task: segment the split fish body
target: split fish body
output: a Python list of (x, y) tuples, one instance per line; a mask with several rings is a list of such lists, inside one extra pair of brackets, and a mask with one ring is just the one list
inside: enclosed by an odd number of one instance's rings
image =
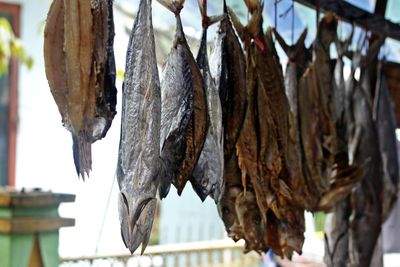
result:
[(98, 0), (94, 1), (78, 0), (67, 1), (63, 0), (54, 0), (49, 11), (45, 29), (44, 51), (46, 75), (49, 82), (50, 89), (62, 117), (63, 124), (72, 133), (74, 162), (78, 174), (84, 178), (91, 171), (91, 144), (105, 136), (115, 115), (116, 96), (115, 79), (115, 64), (113, 64), (113, 49), (114, 27), (111, 0)]
[(289, 113), (289, 140), (288, 169), (291, 176), (298, 182), (294, 186), (298, 189), (294, 191), (294, 195), (297, 205), (309, 209), (313, 206), (313, 202), (316, 202), (314, 194), (308, 185), (309, 177), (303, 173), (303, 166), (304, 159), (302, 147), (299, 121), (300, 123), (299, 112), (299, 80), (309, 63), (307, 57), (307, 49), (305, 46), (304, 41), (308, 30), (304, 30), (296, 43), (291, 46), (287, 45), (286, 43), (276, 30), (274, 31), (277, 41), (278, 41), (288, 57), (288, 61), (284, 78), (286, 95), (288, 100), (290, 110)]
[(260, 211), (257, 204), (254, 192), (252, 190), (248, 190), (239, 194), (236, 198), (236, 212), (238, 216), (238, 220), (239, 224), (243, 230), (245, 243), (245, 252), (253, 250), (260, 253), (266, 252), (268, 248), (261, 237), (263, 236), (264, 228), (265, 228), (261, 218)]
[(102, 0), (93, 1), (98, 8), (93, 10), (94, 24), (94, 32), (97, 33), (95, 38), (96, 48), (94, 51), (95, 63), (96, 61), (95, 72), (97, 76), (95, 88), (96, 88), (96, 115), (93, 127), (93, 139), (98, 140), (104, 138), (111, 125), (113, 119), (116, 113), (116, 101), (117, 90), (115, 86), (116, 76), (116, 70), (113, 46), (114, 40), (113, 3), (111, 0), (104, 1)]
[(117, 177), (120, 191), (119, 200), (119, 211), (122, 236), (125, 244), (132, 253), (142, 244), (142, 254), (149, 239), (156, 206), (156, 195), (160, 180), (161, 173), (160, 148), (159, 142), (160, 138), (161, 112), (161, 95), (155, 51), (155, 44), (152, 24), (151, 5), (151, 0), (141, 0), (128, 45), (122, 103), (121, 133), (118, 158)]
[(223, 183), (224, 155), (223, 139), (222, 116), (222, 110), (219, 95), (213, 79), (211, 76), (208, 60), (207, 51), (207, 27), (203, 28), (203, 33), (199, 50), (196, 60), (202, 73), (203, 78), (206, 91), (208, 116), (210, 124), (207, 133), (203, 148), (198, 160), (196, 167), (194, 168), (192, 176), (190, 180), (195, 191), (203, 202), (208, 195), (211, 195), (216, 202), (217, 202), (220, 196)]
[(210, 61), (211, 73), (219, 93), (222, 109), (222, 120), (224, 135), (224, 151), (225, 159), (229, 159), (232, 153), (235, 153), (235, 146), (240, 133), (243, 126), (246, 109), (246, 101), (247, 97), (246, 88), (246, 65), (243, 50), (233, 27), (230, 15), (228, 13), (226, 5), (224, 0), (224, 12), (225, 16), (220, 23), (212, 55)]
[(383, 198), (383, 219), (387, 218), (396, 202), (398, 189), (399, 175), (396, 129), (396, 122), (395, 115), (386, 78), (381, 70), (382, 66), (378, 66), (378, 71), (379, 69), (375, 99), (374, 111), (375, 113), (375, 122), (379, 140), (380, 152), (381, 152), (384, 187)]
[(236, 154), (233, 154), (231, 158), (226, 161), (224, 167), (224, 183), (221, 192), (220, 199), (218, 200), (217, 207), (219, 215), (223, 222), (226, 230), (228, 234), (233, 240), (237, 241), (244, 237), (243, 229), (239, 223), (238, 216), (236, 210), (236, 199), (243, 191), (241, 176), (241, 172), (238, 164), (238, 160)]
[(187, 181), (190, 177), (197, 163), (205, 141), (208, 128), (207, 102), (205, 88), (201, 72), (187, 44), (183, 31), (180, 16), (176, 14), (177, 26), (174, 44), (172, 49), (168, 57), (166, 65), (163, 72), (163, 78), (161, 86), (162, 95), (161, 120), (161, 157), (164, 163), (166, 179), (162, 179), (159, 192), (161, 198), (165, 198), (168, 193), (171, 182), (175, 185), (180, 196)]
[(380, 234), (382, 219), (382, 190), (383, 186), (381, 176), (381, 161), (378, 141), (378, 135), (372, 117), (372, 111), (364, 91), (357, 84), (352, 95), (351, 104), (355, 127), (350, 139), (349, 143), (355, 143), (350, 152), (350, 158), (354, 158), (354, 163), (360, 166), (363, 165), (363, 174), (361, 178), (361, 182), (353, 189), (351, 196), (351, 203), (352, 213), (349, 221), (350, 225), (349, 238), (349, 257), (351, 266), (369, 266), (374, 250), (376, 242)]
[(334, 121), (335, 108), (332, 93), (332, 70), (330, 61), (329, 50), (330, 45), (336, 38), (337, 20), (332, 13), (328, 13), (321, 21), (318, 26), (318, 30), (316, 39), (314, 43), (314, 60), (317, 84), (317, 89), (319, 93), (318, 99), (319, 103), (319, 114), (320, 118), (319, 122), (320, 132), (320, 138), (323, 150), (323, 159), (321, 163), (322, 184), (327, 191), (328, 187), (328, 182), (331, 175), (332, 169), (334, 163), (337, 146), (336, 141), (336, 129)]
[(347, 198), (334, 208), (332, 213), (328, 214), (326, 218), (325, 231), (325, 249), (324, 262), (330, 267), (337, 267), (348, 266), (349, 258), (349, 249), (348, 245), (349, 235), (349, 224), (348, 220), (351, 213), (350, 202), (349, 198)]

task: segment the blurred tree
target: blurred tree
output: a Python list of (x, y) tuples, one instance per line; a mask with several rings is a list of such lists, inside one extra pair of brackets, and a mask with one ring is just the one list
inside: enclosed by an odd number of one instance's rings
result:
[(0, 76), (8, 73), (9, 66), (9, 62), (11, 58), (15, 58), (25, 65), (30, 69), (33, 65), (33, 58), (28, 55), (27, 54), (19, 38), (16, 37), (9, 22), (6, 18), (0, 18)]

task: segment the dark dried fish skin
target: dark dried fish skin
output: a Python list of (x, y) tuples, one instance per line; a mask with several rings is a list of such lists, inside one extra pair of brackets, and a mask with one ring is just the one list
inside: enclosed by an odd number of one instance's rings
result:
[(397, 148), (396, 125), (395, 113), (393, 107), (387, 82), (385, 77), (381, 70), (381, 62), (378, 71), (378, 77), (374, 104), (375, 122), (379, 140), (380, 152), (381, 152), (384, 189), (383, 192), (383, 219), (385, 220), (389, 215), (396, 201), (397, 197), (399, 177), (398, 155)]
[(187, 181), (190, 177), (197, 162), (205, 141), (208, 127), (207, 107), (205, 90), (202, 76), (199, 68), (189, 48), (184, 35), (179, 14), (176, 16), (177, 22), (177, 27), (174, 45), (169, 55), (164, 71), (161, 87), (162, 93), (161, 144), (162, 148), (161, 153), (161, 157), (164, 162), (166, 178), (162, 180), (159, 190), (160, 197), (163, 198), (168, 194), (171, 181), (175, 186), (180, 196)]
[(349, 249), (348, 245), (349, 235), (349, 224), (348, 220), (351, 214), (350, 198), (347, 198), (344, 200), (335, 207), (332, 213), (327, 215), (326, 219), (325, 228), (325, 250), (324, 261), (328, 267), (337, 267), (348, 266), (349, 260)]
[[(379, 147), (377, 142), (378, 138), (377, 132), (372, 117), (372, 111), (364, 91), (361, 87), (357, 86), (354, 90), (352, 97), (352, 111), (355, 127), (349, 142), (358, 144), (350, 152), (350, 158), (354, 158), (354, 163), (360, 166), (364, 164), (363, 175), (360, 183), (356, 186), (351, 195), (351, 199), (352, 213), (350, 217), (349, 246), (350, 266), (369, 266), (372, 257), (376, 242), (380, 234), (382, 219), (382, 193), (383, 183), (381, 177), (381, 161)], [(365, 164), (365, 163), (370, 162), (374, 164)]]
[(115, 73), (115, 65), (107, 64), (107, 58), (113, 58), (113, 27), (112, 0), (95, 0), (91, 1), (75, 0), (67, 1), (55, 0), (50, 8), (45, 29), (44, 53), (46, 73), (52, 94), (61, 114), (64, 126), (71, 132), (73, 141), (73, 154), (76, 171), (83, 179), (88, 176), (91, 169), (91, 144), (105, 136), (115, 115), (116, 96), (115, 79), (109, 79), (110, 73)]
[(125, 244), (129, 249), (133, 253), (142, 242), (142, 253), (149, 239), (156, 206), (156, 194), (160, 179), (160, 148), (159, 144), (161, 119), (161, 96), (156, 59), (154, 38), (151, 15), (151, 0), (141, 0), (138, 13), (134, 23), (128, 47), (122, 104), (121, 132), (117, 171), (117, 177), (120, 191), (119, 202), (119, 210), (122, 236)]
[[(93, 128), (93, 141), (104, 138), (112, 123), (113, 118), (116, 114), (117, 94), (117, 90), (115, 85), (116, 77), (116, 70), (113, 46), (115, 33), (114, 31), (113, 12), (113, 0), (99, 0), (97, 1), (100, 12), (93, 10), (94, 22), (94, 32), (96, 32), (96, 39), (99, 43), (96, 50), (94, 53), (95, 60), (96, 86), (96, 116)], [(104, 35), (99, 34), (103, 29)], [(102, 45), (100, 49), (100, 41)]]
[(225, 4), (224, 12), (225, 16), (221, 22), (218, 30), (213, 53), (210, 60), (211, 72), (212, 76), (215, 80), (216, 85), (218, 89), (222, 108), (222, 118), (224, 133), (224, 149), (225, 159), (229, 159), (232, 153), (235, 153), (235, 146), (244, 122), (247, 95), (246, 90), (246, 65), (243, 50), (234, 30), (232, 24), (230, 17), (227, 12)]
[(210, 72), (207, 54), (207, 28), (203, 28), (203, 33), (199, 51), (196, 60), (202, 73), (203, 78), (206, 89), (207, 105), (208, 115), (210, 123), (207, 133), (203, 148), (190, 180), (195, 191), (203, 202), (208, 195), (211, 195), (216, 202), (217, 202), (220, 196), (223, 183), (224, 156), (222, 118), (222, 110), (219, 95), (213, 79)]

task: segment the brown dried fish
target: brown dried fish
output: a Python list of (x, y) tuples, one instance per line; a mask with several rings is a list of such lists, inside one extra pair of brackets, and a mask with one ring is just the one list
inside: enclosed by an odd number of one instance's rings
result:
[(223, 179), (224, 183), (221, 192), (221, 196), (217, 204), (218, 212), (225, 226), (225, 228), (228, 234), (234, 241), (238, 241), (240, 239), (244, 237), (243, 229), (239, 222), (236, 210), (236, 199), (243, 191), (241, 176), (241, 172), (238, 164), (238, 160), (235, 152), (228, 161), (225, 161), (224, 170), (224, 175)]
[(220, 196), (222, 183), (223, 183), (224, 155), (223, 138), (222, 115), (222, 111), (219, 93), (211, 76), (207, 53), (207, 30), (210, 25), (215, 22), (214, 18), (209, 18), (207, 15), (207, 10), (206, 1), (202, 0), (199, 0), (200, 9), (203, 17), (203, 32), (200, 46), (196, 60), (202, 73), (206, 90), (207, 104), (208, 114), (210, 123), (204, 145), (195, 168), (194, 169), (190, 181), (195, 191), (203, 202), (208, 195), (211, 195), (217, 203)]
[(45, 28), (44, 51), (46, 73), (51, 91), (61, 114), (64, 126), (71, 132), (73, 140), (73, 150), (75, 166), (78, 174), (84, 178), (91, 169), (91, 144), (105, 136), (110, 126), (115, 113), (116, 98), (115, 77), (115, 66), (113, 58), (113, 40), (114, 36), (113, 27), (112, 0), (98, 0), (94, 1), (74, 0), (69, 1), (55, 0), (50, 8)]

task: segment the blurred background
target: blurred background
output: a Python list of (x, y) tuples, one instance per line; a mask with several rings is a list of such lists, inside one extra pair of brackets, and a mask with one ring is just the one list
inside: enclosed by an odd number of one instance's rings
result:
[[(24, 53), (20, 55), (23, 65), (11, 64), (8, 72), (0, 75), (0, 186), (14, 186), (18, 189), (38, 188), (42, 190), (76, 195), (75, 202), (61, 205), (59, 211), (61, 216), (75, 219), (75, 226), (60, 229), (59, 252), (62, 258), (69, 259), (63, 266), (89, 266), (91, 261), (84, 261), (85, 257), (97, 256), (94, 266), (110, 266), (120, 256), (126, 261), (128, 252), (121, 239), (117, 205), (118, 188), (115, 175), (120, 127), (120, 108), (106, 137), (92, 146), (93, 163), (90, 177), (84, 182), (77, 177), (72, 156), (72, 145), (70, 133), (62, 127), (61, 118), (49, 89), (45, 74), (43, 54), (43, 34), (45, 21), (51, 0), (0, 0), (0, 18), (5, 18), (11, 25), (16, 36), (19, 36)], [(137, 266), (139, 260), (147, 266), (177, 261), (173, 249), (179, 251), (195, 242), (194, 250), (199, 250), (196, 262), (207, 261), (212, 267), (223, 258), (230, 257), (242, 260), (237, 266), (267, 266), (267, 259), (252, 253), (242, 256), (241, 243), (235, 244), (228, 240), (213, 200), (209, 199), (202, 203), (188, 184), (180, 198), (173, 187), (167, 198), (160, 203), (148, 250), (154, 246), (155, 255), (161, 254), (163, 248), (170, 251), (167, 258), (137, 258), (131, 261), (129, 266)], [(286, 40), (290, 43), (297, 39), (304, 28), (308, 28), (307, 46), (314, 40), (316, 29), (316, 11), (296, 3), (292, 9), (292, 0), (280, 0), (275, 10), (275, 0), (265, 0), (264, 26), (275, 26)], [(121, 89), (128, 40), (138, 6), (138, 0), (115, 0), (114, 15), (116, 36), (114, 48), (118, 73), (117, 88)], [(172, 44), (175, 27), (174, 15), (157, 2), (153, 0), (153, 22), (155, 31), (157, 59), (161, 69)], [(307, 230), (303, 256), (317, 266), (322, 265), (324, 214), (307, 215)], [(201, 31), (201, 23), (197, 0), (187, 0), (181, 14), (185, 33), (191, 46), (193, 54), (197, 53)], [(400, 62), (400, 47), (397, 41), (388, 40), (383, 50), (388, 60)], [(388, 0), (386, 18), (399, 23), (400, 1)], [(248, 20), (243, 0), (227, 0), (228, 5), (236, 11), (244, 23)], [(375, 0), (348, 0), (353, 4), (372, 12), (375, 5)], [(209, 1), (209, 15), (221, 14), (222, 1)], [(350, 24), (340, 23), (339, 34), (342, 38), (350, 34)], [(213, 43), (217, 25), (210, 27), (208, 36), (211, 48)], [(287, 60), (281, 49), (277, 46), (284, 67)], [(7, 37), (6, 32), (0, 28), (0, 42)], [(356, 29), (354, 41), (362, 33), (362, 29)], [(386, 257), (387, 264), (393, 261), (394, 254)], [(190, 261), (192, 256), (178, 261)], [(82, 262), (72, 263), (81, 257)], [(122, 97), (119, 90), (118, 101)], [(178, 246), (179, 242), (187, 245)]]

